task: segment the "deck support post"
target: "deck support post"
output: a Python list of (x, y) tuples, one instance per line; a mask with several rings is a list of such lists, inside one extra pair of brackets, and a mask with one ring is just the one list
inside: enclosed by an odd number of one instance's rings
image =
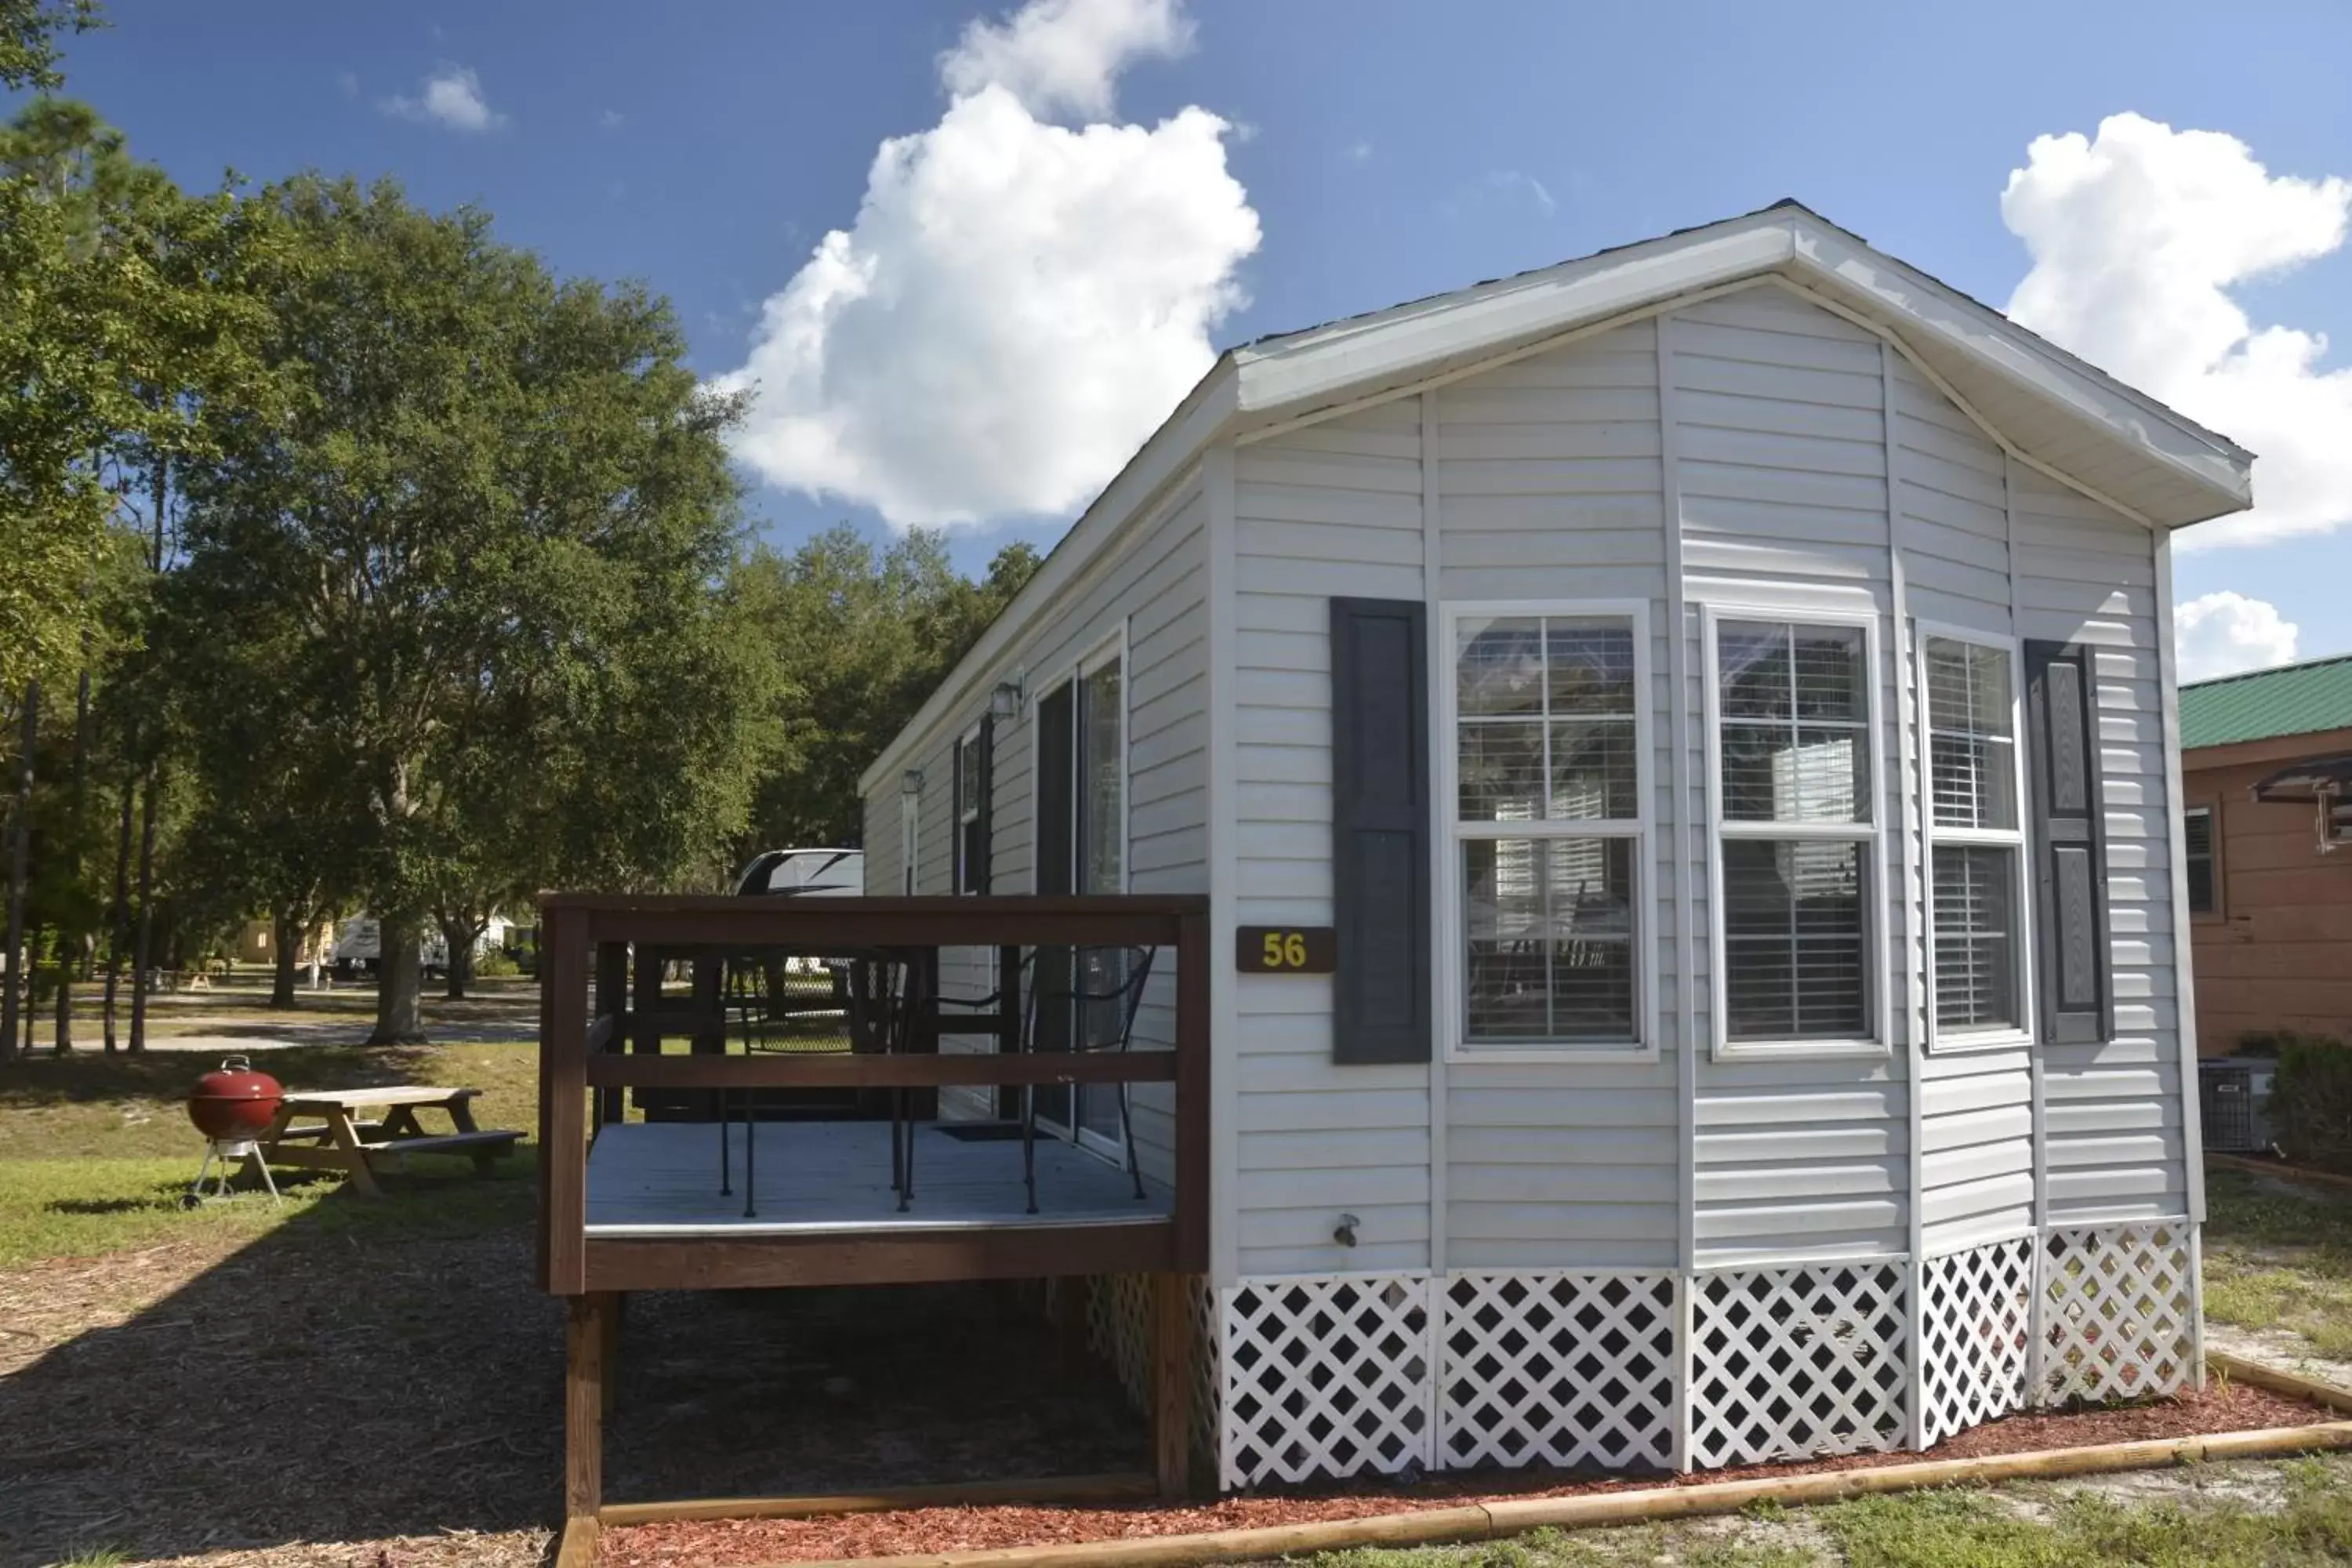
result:
[(570, 1299), (567, 1326), (564, 1409), (565, 1451), (565, 1509), (567, 1519), (595, 1519), (602, 1501), (602, 1434), (609, 1372), (607, 1357), (615, 1318), (615, 1298), (611, 1292), (588, 1292)]
[(608, 1305), (601, 1315), (600, 1375), (601, 1413), (608, 1418), (614, 1410), (619, 1378), (619, 1357), (627, 1296), (625, 1292), (615, 1291), (604, 1294)]
[(1191, 1394), (1190, 1316), (1187, 1300), (1188, 1276), (1171, 1271), (1151, 1275), (1152, 1400), (1156, 1470), (1161, 1495), (1172, 1499), (1185, 1496), (1191, 1491)]

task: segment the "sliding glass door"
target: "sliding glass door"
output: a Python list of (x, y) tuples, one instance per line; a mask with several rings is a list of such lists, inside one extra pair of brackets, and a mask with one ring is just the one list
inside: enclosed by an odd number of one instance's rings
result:
[[(1115, 643), (1082, 663), (1073, 676), (1041, 697), (1036, 709), (1037, 893), (1118, 894), (1127, 890), (1125, 696), (1120, 650)], [(1123, 1153), (1117, 1089), (1109, 1086), (1040, 1088), (1038, 1119), (1060, 1133), (1114, 1155)], [(1076, 958), (1064, 949), (1041, 955), (1037, 982), (1042, 999), (1076, 994), (1097, 996), (1118, 993), (1127, 977), (1118, 953), (1091, 949)], [(1125, 1012), (1117, 1000), (1041, 1005), (1037, 1026), (1041, 1049), (1107, 1045), (1115, 1039)]]

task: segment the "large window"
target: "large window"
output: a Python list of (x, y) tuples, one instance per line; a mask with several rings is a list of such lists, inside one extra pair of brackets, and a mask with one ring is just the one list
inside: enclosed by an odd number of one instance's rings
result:
[(2191, 915), (2212, 915), (2220, 912), (2214, 828), (2214, 812), (2210, 806), (2189, 806), (2185, 813), (2185, 853), (2189, 908)]
[(1923, 629), (1918, 640), (1920, 701), (1925, 737), (1922, 780), (1927, 841), (1934, 1040), (1945, 1047), (2018, 1037), (2026, 1028), (2028, 956), (2018, 689), (2010, 645)]
[(1873, 642), (1866, 625), (1756, 618), (1709, 612), (1709, 709), (1714, 729), (1720, 979), (1717, 997), (1725, 1052), (1867, 1047), (1878, 1041), (1874, 905), (1880, 865), (1874, 741)]
[(1645, 849), (1646, 656), (1646, 605), (1612, 604), (1465, 608), (1451, 615), (1452, 800), (1447, 814), (1455, 920), (1454, 1027), (1459, 1047), (1472, 1052), (1625, 1050), (1642, 1047), (1647, 1036), (1640, 905)]

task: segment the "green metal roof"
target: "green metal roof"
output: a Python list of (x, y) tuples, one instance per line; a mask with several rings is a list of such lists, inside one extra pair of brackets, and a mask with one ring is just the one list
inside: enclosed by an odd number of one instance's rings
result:
[(2179, 689), (2182, 748), (2189, 749), (2352, 727), (2352, 655), (2342, 655), (2186, 685)]

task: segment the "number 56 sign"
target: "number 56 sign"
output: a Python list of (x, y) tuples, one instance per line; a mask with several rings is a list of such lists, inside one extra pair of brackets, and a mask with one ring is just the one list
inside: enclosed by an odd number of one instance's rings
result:
[(1287, 974), (1330, 973), (1336, 970), (1337, 949), (1336, 930), (1330, 927), (1241, 926), (1236, 931), (1236, 961), (1238, 969), (1244, 973)]

